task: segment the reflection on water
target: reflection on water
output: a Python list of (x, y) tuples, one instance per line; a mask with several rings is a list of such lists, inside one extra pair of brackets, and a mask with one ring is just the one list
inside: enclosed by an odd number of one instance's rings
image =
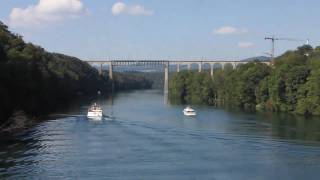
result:
[(307, 118), (302, 117), (298, 117), (290, 116), (282, 114), (283, 115), (278, 115), (271, 118), (271, 120), (273, 135), (274, 136), (286, 139), (295, 139), (313, 141), (320, 141), (320, 121), (319, 117), (315, 117), (306, 119)]
[(68, 117), (53, 117), (49, 120), (39, 124), (27, 131), (13, 137), (1, 137), (0, 142), (0, 178), (23, 179), (182, 179), (316, 179), (320, 174), (320, 144), (319, 140), (320, 124), (318, 117), (306, 119), (284, 114), (231, 112), (204, 106), (195, 107), (198, 113), (197, 117), (186, 117), (182, 115), (183, 106), (163, 105), (163, 96), (158, 91), (137, 91), (118, 94), (115, 98), (102, 99), (104, 113), (115, 118), (97, 122), (88, 121), (86, 117), (87, 103), (80, 109), (75, 108)]

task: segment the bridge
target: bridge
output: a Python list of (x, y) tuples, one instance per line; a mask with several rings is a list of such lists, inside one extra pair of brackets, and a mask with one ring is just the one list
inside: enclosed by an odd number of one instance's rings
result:
[[(168, 82), (169, 78), (169, 66), (172, 65), (176, 65), (176, 71), (180, 73), (180, 66), (185, 65), (187, 65), (189, 71), (190, 69), (191, 71), (191, 67), (194, 63), (198, 65), (198, 70), (200, 73), (203, 69), (203, 66), (208, 65), (210, 66), (210, 71), (211, 77), (213, 74), (214, 66), (218, 64), (223, 69), (227, 64), (231, 65), (233, 69), (237, 68), (238, 65), (248, 63), (253, 61), (202, 61), (194, 60), (196, 61), (184, 60), (130, 60), (112, 60), (100, 61), (92, 60), (94, 61), (89, 60), (88, 63), (93, 66), (98, 65), (99, 67), (99, 73), (102, 74), (103, 72), (103, 67), (104, 65), (108, 65), (109, 69), (109, 79), (113, 80), (113, 68), (119, 66), (133, 66), (154, 67), (163, 67), (164, 69), (164, 91), (165, 97), (167, 97), (169, 88)], [(271, 62), (267, 61), (262, 61), (260, 62), (268, 65), (271, 65)]]

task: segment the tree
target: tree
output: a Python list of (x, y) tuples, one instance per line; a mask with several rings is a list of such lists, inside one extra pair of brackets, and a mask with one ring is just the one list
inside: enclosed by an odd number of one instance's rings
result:
[(263, 80), (270, 72), (270, 67), (264, 64), (257, 62), (250, 62), (252, 63), (245, 64), (241, 66), (235, 70), (227, 77), (226, 82), (226, 89), (225, 89), (227, 94), (226, 97), (227, 102), (231, 103), (243, 108), (248, 108), (252, 109), (256, 104), (256, 89), (258, 86), (261, 80)]
[(312, 59), (310, 63), (311, 70), (310, 75), (307, 79), (307, 81), (299, 90), (299, 96), (297, 105), (296, 112), (300, 114), (311, 115), (320, 115), (320, 63), (319, 59)]
[(171, 101), (177, 103), (183, 103), (185, 102), (186, 90), (185, 77), (186, 79), (187, 73), (185, 72), (181, 72), (183, 73), (178, 73), (174, 74), (171, 80), (170, 81), (169, 89), (170, 93), (169, 93)]
[(304, 45), (302, 46), (301, 46), (297, 48), (297, 52), (301, 55), (308, 55), (313, 51), (313, 47), (309, 45)]
[[(14, 34), (9, 31), (7, 26), (0, 22), (0, 112), (0, 125), (11, 115), (14, 110), (22, 110), (31, 115), (35, 116), (54, 111), (60, 106), (64, 106), (69, 102), (80, 96), (80, 94), (84, 96), (89, 95), (96, 94), (98, 90), (102, 92), (108, 93), (111, 85), (106, 79), (99, 76), (98, 71), (85, 62), (77, 58), (55, 53), (49, 53), (42, 48), (33, 44), (24, 42), (22, 36)], [(129, 78), (122, 78), (120, 83), (116, 83), (121, 87), (118, 89), (147, 88), (151, 86), (150, 82), (140, 76), (133, 76)]]
[(7, 61), (6, 56), (6, 54), (3, 47), (2, 43), (0, 41), (0, 64), (2, 62), (6, 62)]

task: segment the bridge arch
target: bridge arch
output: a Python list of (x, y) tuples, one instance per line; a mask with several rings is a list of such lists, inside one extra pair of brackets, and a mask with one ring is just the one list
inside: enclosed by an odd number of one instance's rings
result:
[(232, 69), (230, 70), (235, 69), (235, 65), (230, 62), (226, 62), (224, 65), (224, 70), (229, 70)]
[(213, 63), (212, 65), (213, 69), (219, 69), (223, 70), (223, 63), (217, 62), (218, 63)]
[[(172, 64), (176, 64), (178, 71), (182, 70), (184, 66), (188, 66), (187, 67), (188, 70), (197, 69), (200, 73), (204, 68), (204, 71), (209, 64), (211, 75), (213, 75), (213, 70), (216, 69), (224, 69), (231, 65), (234, 69), (238, 68), (239, 67), (243, 64), (249, 63), (249, 61), (209, 61), (211, 60), (205, 61), (179, 61), (157, 60), (109, 60), (107, 61), (87, 61), (91, 66), (97, 67), (98, 65), (99, 73), (102, 74), (103, 69), (107, 67), (109, 68), (109, 77), (112, 81), (113, 77), (113, 67), (118, 66), (153, 66), (151, 67), (159, 66), (164, 67), (165, 75), (165, 83), (164, 92), (168, 94), (168, 78), (170, 63)], [(261, 62), (270, 65), (272, 64), (269, 62)]]
[(189, 67), (188, 64), (182, 63), (176, 63), (176, 72), (179, 72), (188, 70)]
[(197, 70), (197, 68), (200, 72), (199, 68), (200, 70), (202, 66), (201, 65), (199, 62), (192, 62), (188, 64), (190, 66), (189, 70)]
[(203, 62), (202, 65), (202, 70), (206, 72), (212, 71), (211, 70), (211, 64), (208, 62)]
[(238, 68), (243, 65), (247, 63), (240, 62), (236, 62), (238, 63), (235, 63), (235, 68), (234, 69)]

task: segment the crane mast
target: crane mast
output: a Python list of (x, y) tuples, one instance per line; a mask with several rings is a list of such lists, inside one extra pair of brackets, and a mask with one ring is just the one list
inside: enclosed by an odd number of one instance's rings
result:
[[(265, 37), (265, 40), (271, 40), (272, 46), (270, 56), (271, 54), (271, 63), (274, 64), (275, 52), (275, 41), (282, 40), (289, 41), (293, 41), (297, 42), (306, 41), (301, 39), (287, 38), (277, 38), (273, 35), (272, 37)], [(307, 45), (309, 45), (309, 39), (307, 39), (306, 42)]]
[(279, 40), (273, 36), (271, 37), (265, 37), (265, 40), (271, 40), (272, 44), (271, 55), (271, 62), (273, 63), (274, 62), (275, 48), (275, 40)]

